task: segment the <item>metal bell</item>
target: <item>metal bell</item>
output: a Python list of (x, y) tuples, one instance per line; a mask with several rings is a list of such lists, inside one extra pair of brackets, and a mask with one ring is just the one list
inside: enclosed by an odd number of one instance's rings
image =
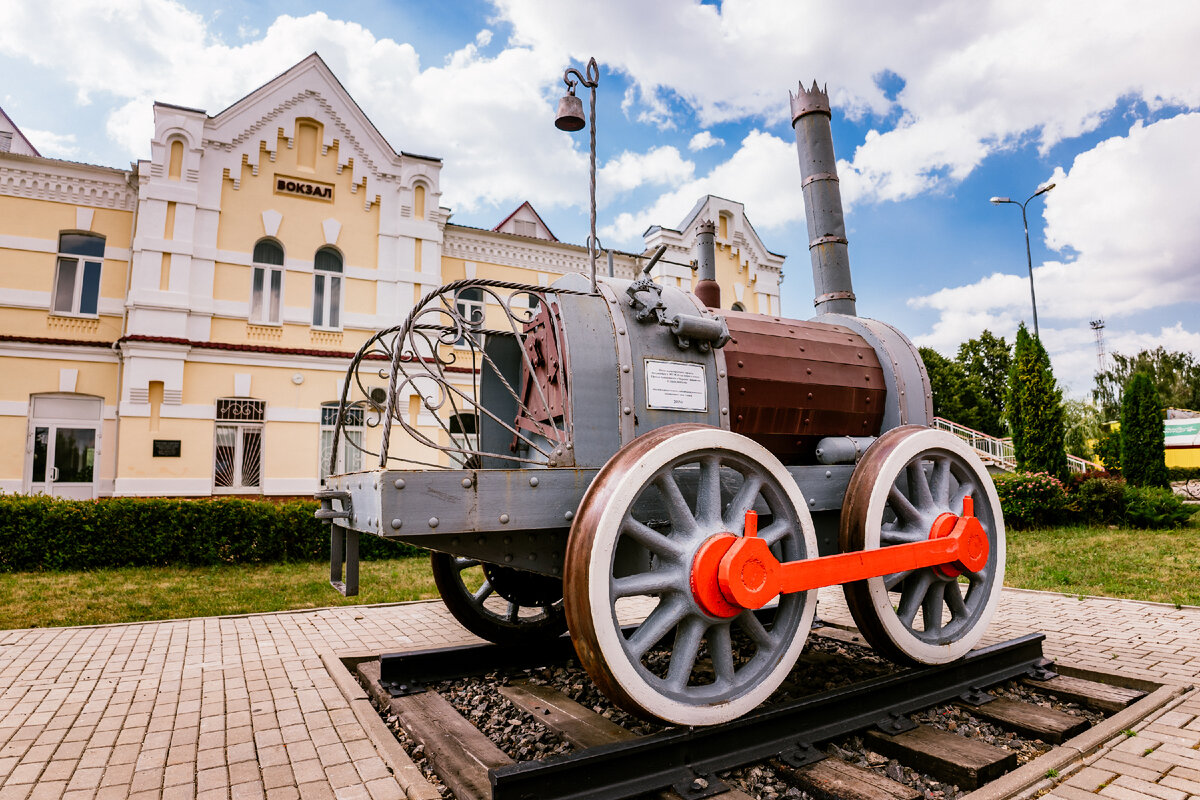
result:
[(555, 125), (560, 130), (571, 132), (578, 131), (584, 128), (585, 121), (581, 99), (572, 93), (568, 93), (560, 99)]

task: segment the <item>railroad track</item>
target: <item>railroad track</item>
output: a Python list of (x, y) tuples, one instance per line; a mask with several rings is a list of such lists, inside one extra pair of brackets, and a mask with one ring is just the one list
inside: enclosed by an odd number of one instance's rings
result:
[[(873, 668), (869, 649), (853, 657), (830, 655), (820, 643), (843, 649), (857, 647), (855, 632), (822, 627), (776, 701), (730, 723), (704, 728), (681, 728), (639, 724), (580, 689), (583, 684), (562, 666), (573, 654), (568, 638), (539, 649), (478, 645), (392, 654), (352, 664), (357, 676), (386, 718), (402, 731), (401, 738), (456, 800), (585, 800), (647, 796), (679, 800), (807, 797), (829, 800), (914, 800), (930, 794), (952, 798), (1005, 777), (1009, 785), (1025, 787), (1069, 767), (1070, 756), (1094, 749), (1170, 699), (1166, 690), (1139, 679), (1097, 675), (1052, 664), (1042, 656), (1040, 633), (975, 651), (958, 663), (922, 669)], [(533, 758), (516, 760), (495, 741), (497, 731), (523, 727), (540, 731), (526, 749)], [(1001, 734), (1007, 748), (946, 730), (945, 716), (955, 716)], [(852, 682), (816, 693), (806, 684), (823, 670), (850, 669)], [(487, 721), (493, 739), (459, 712), (474, 698), (476, 718)], [(769, 789), (753, 794), (754, 775), (770, 774)], [(409, 792), (433, 798), (448, 796), (432, 785)], [(549, 677), (567, 675), (565, 686), (555, 686)], [(1047, 706), (1051, 696), (1071, 711)], [(919, 773), (924, 787), (904, 778)], [(462, 694), (467, 685), (484, 694)], [(779, 786), (796, 787), (790, 795)]]

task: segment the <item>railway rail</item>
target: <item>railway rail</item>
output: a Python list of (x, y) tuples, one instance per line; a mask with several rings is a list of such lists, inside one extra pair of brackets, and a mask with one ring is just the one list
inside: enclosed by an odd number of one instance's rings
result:
[[(720, 777), (740, 768), (762, 764), (809, 797), (854, 800), (918, 800), (921, 790), (830, 755), (849, 736), (860, 737), (863, 747), (959, 790), (976, 790), (1018, 768), (1017, 753), (913, 720), (929, 718), (929, 709), (954, 704), (972, 717), (1044, 745), (1061, 768), (1063, 752), (1081, 753), (1085, 746), (1069, 746), (1075, 736), (1091, 737), (1095, 748), (1104, 737), (1132, 726), (1132, 719), (1164, 704), (1168, 693), (1144, 681), (1106, 677), (1107, 683), (1052, 664), (1042, 656), (1042, 634), (1032, 634), (975, 651), (952, 664), (906, 669), (768, 705), (729, 723), (704, 727), (663, 727), (641, 736), (600, 713), (590, 701), (577, 702), (555, 687), (527, 679), (531, 670), (565, 662), (574, 654), (569, 639), (563, 638), (546, 648), (476, 645), (383, 655), (354, 665), (359, 678), (384, 714), (394, 719), (457, 800), (596, 800), (600, 798), (660, 797), (675, 800), (745, 800), (752, 796)], [(515, 762), (435, 689), (451, 681), (483, 676), (503, 676), (495, 690), (508, 702), (569, 744), (570, 752)], [(1012, 692), (988, 689), (1016, 683), (1039, 696), (1051, 696), (1111, 717), (1094, 728), (1087, 717), (1013, 698)], [(1056, 770), (1037, 759), (1020, 768), (1024, 785)], [(855, 634), (825, 627), (820, 636), (850, 642)], [(803, 664), (791, 680), (805, 681)]]

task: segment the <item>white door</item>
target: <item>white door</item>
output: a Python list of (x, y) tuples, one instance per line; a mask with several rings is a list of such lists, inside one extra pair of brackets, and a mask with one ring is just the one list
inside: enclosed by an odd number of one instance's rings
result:
[(90, 499), (97, 496), (97, 462), (100, 446), (102, 400), (98, 398), (64, 395), (43, 395), (32, 398), (30, 424), (27, 447), (26, 484), (28, 493), (41, 493), (72, 499)]

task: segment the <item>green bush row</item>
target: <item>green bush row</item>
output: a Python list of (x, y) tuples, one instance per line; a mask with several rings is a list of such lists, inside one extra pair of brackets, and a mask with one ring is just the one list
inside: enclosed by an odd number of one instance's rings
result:
[(1197, 509), (1189, 506), (1167, 488), (1128, 485), (1123, 478), (1106, 473), (1092, 473), (1074, 477), (1066, 484), (1044, 473), (1014, 473), (993, 476), (1004, 515), (1006, 528), (1021, 529), (1067, 524), (1093, 525), (1113, 524), (1146, 529), (1171, 528), (1182, 526)]
[[(158, 498), (109, 498), (82, 501), (57, 499), (44, 496), (0, 495), (0, 571), (81, 570), (117, 567), (162, 565), (203, 566), (220, 564), (326, 560), (329, 556), (329, 528), (314, 518), (318, 503), (306, 499), (283, 502), (233, 498), (187, 500)], [(392, 558), (424, 552), (415, 547), (365, 535), (360, 540), (361, 559)]]
[(1200, 479), (1200, 467), (1168, 467), (1168, 479), (1173, 482)]

